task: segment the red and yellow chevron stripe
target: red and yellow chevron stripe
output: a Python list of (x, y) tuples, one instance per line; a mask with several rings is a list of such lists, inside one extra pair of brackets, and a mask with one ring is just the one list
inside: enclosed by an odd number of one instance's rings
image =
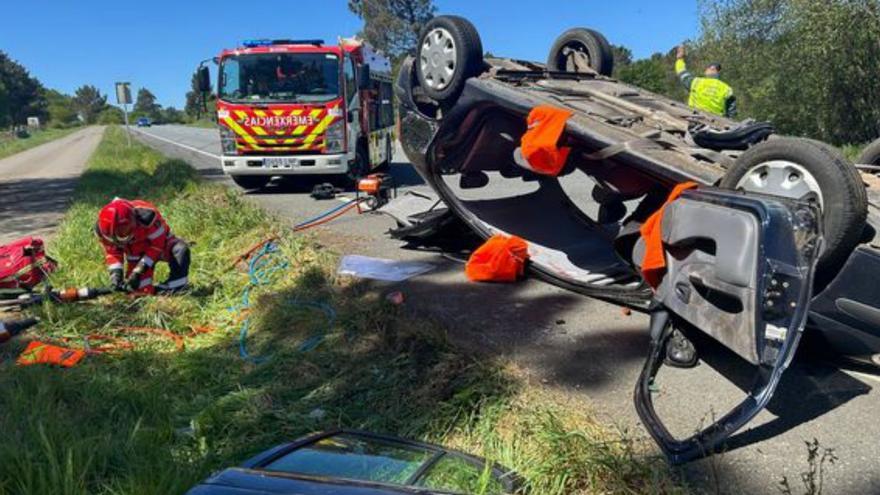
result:
[(236, 148), (241, 152), (321, 151), (325, 145), (323, 135), (328, 126), (342, 118), (342, 100), (338, 99), (323, 105), (270, 105), (266, 108), (256, 108), (246, 105), (218, 104), (218, 122), (233, 131), (236, 136)]

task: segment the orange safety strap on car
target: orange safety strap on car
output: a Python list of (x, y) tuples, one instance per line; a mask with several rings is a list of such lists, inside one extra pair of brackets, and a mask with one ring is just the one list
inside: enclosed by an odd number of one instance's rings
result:
[(648, 218), (640, 228), (640, 233), (645, 243), (645, 251), (641, 267), (643, 277), (649, 285), (656, 289), (662, 280), (666, 266), (665, 255), (662, 240), (662, 219), (666, 206), (673, 202), (686, 190), (696, 188), (697, 184), (693, 182), (685, 182), (675, 186), (664, 204)]
[(558, 142), (565, 128), (566, 122), (573, 112), (550, 106), (537, 106), (531, 110), (527, 118), (528, 129), (521, 139), (521, 152), (533, 171), (544, 175), (557, 176), (563, 168), (571, 150), (569, 147), (558, 147)]
[(84, 351), (61, 347), (37, 341), (32, 341), (26, 348), (19, 357), (17, 361), (17, 365), (24, 366), (43, 364), (56, 365), (69, 368), (77, 364), (86, 354)]
[(525, 263), (529, 256), (527, 243), (521, 238), (514, 236), (508, 236), (497, 234), (489, 239), (471, 254), (465, 268), (467, 277), (472, 281), (482, 281), (511, 282), (515, 281), (524, 274)]

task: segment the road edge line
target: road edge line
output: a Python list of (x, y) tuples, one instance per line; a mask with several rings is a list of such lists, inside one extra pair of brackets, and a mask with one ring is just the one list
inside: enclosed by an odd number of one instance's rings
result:
[(221, 160), (221, 156), (212, 154), (208, 152), (191, 146), (176, 142), (172, 140), (162, 137), (137, 129), (132, 129), (138, 134), (152, 138), (172, 144), (191, 151), (205, 155), (218, 160)]

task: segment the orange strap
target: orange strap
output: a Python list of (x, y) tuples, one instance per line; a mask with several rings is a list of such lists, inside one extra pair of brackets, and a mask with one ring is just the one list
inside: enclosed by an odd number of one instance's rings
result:
[(649, 285), (655, 288), (660, 284), (665, 273), (666, 264), (662, 238), (662, 219), (666, 206), (677, 199), (685, 190), (696, 188), (697, 184), (693, 182), (685, 182), (675, 186), (664, 204), (648, 218), (640, 228), (640, 233), (645, 243), (645, 253), (642, 261), (641, 270), (643, 277)]
[(573, 112), (550, 106), (539, 106), (532, 109), (527, 118), (528, 129), (521, 139), (521, 149), (523, 156), (535, 172), (546, 175), (557, 176), (564, 166), (570, 151), (569, 147), (558, 148), (557, 144), (565, 128), (566, 122)]
[(31, 341), (19, 357), (17, 361), (18, 365), (23, 366), (42, 364), (56, 365), (69, 368), (77, 364), (85, 355), (85, 351), (66, 348), (45, 343), (38, 341)]
[(520, 238), (515, 236), (508, 237), (497, 233), (472, 253), (465, 267), (467, 277), (472, 281), (483, 281), (512, 282), (524, 274), (525, 261), (529, 258), (527, 242)]

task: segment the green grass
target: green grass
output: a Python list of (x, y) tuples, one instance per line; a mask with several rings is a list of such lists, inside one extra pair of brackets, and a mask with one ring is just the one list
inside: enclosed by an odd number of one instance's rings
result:
[(0, 159), (66, 136), (83, 128), (81, 127), (75, 127), (63, 129), (49, 129), (35, 132), (27, 138), (4, 137), (0, 139)]
[(864, 149), (867, 145), (867, 143), (862, 144), (852, 144), (841, 146), (840, 149), (841, 151), (848, 160), (855, 163), (858, 158)]
[[(336, 257), (305, 237), (288, 233), (272, 218), (229, 189), (200, 182), (195, 172), (182, 161), (168, 160), (139, 144), (127, 149), (122, 131), (109, 127), (76, 192), (74, 203), (49, 249), (63, 267), (53, 278), (56, 285), (105, 283), (102, 253), (91, 230), (97, 210), (113, 196), (147, 198), (160, 206), (176, 234), (193, 242), (192, 293), (183, 296), (130, 299), (122, 295), (78, 305), (48, 305), (36, 311), (44, 321), (28, 334), (0, 348), (0, 494), (180, 494), (214, 470), (237, 463), (269, 447), (310, 432), (339, 427), (364, 429), (446, 444), (501, 463), (518, 471), (525, 478), (528, 493), (543, 495), (601, 493), (683, 493), (662, 459), (646, 452), (645, 444), (599, 425), (580, 402), (531, 388), (509, 364), (478, 356), (449, 344), (440, 323), (415, 317), (387, 303), (366, 283), (335, 279)], [(153, 326), (188, 335), (192, 325), (211, 326), (216, 331), (190, 338), (183, 353), (161, 338), (130, 334), (135, 351), (91, 356), (74, 368), (18, 367), (13, 361), (29, 339), (62, 340), (77, 347), (88, 334), (119, 335), (123, 326)], [(240, 359), (237, 344), (240, 319), (228, 309), (237, 303), (248, 278), (240, 269), (227, 270), (232, 258), (269, 234), (276, 234), (288, 267), (275, 274), (274, 283), (253, 293), (251, 353), (269, 358), (258, 364)], [(314, 301), (332, 306), (338, 315), (329, 329), (324, 314), (295, 302)], [(323, 331), (325, 339), (312, 351), (299, 352), (299, 344)]]
[(218, 124), (214, 121), (207, 119), (201, 119), (197, 120), (188, 123), (185, 125), (192, 127), (205, 128), (216, 129)]

